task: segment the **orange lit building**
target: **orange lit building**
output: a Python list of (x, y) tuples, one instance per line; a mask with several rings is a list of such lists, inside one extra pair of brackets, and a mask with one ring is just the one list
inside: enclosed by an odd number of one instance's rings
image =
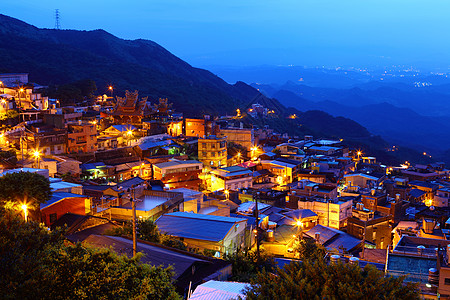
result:
[(94, 152), (97, 150), (97, 132), (96, 125), (89, 123), (80, 121), (75, 123), (69, 123), (67, 126), (67, 148), (69, 153), (78, 153), (85, 152), (83, 153)]
[(168, 124), (167, 133), (172, 136), (176, 137), (182, 134), (183, 134), (183, 121), (174, 121)]
[(185, 119), (185, 135), (188, 137), (204, 137), (205, 135), (205, 120), (203, 119)]

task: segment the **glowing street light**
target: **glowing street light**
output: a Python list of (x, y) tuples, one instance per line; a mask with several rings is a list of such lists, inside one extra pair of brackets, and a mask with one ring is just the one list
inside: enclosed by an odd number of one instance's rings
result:
[(39, 168), (39, 160), (41, 153), (37, 150), (35, 150), (33, 154), (34, 158), (35, 156), (36, 162), (36, 167)]
[(21, 207), (21, 208), (24, 212), (24, 218), (25, 222), (27, 222), (28, 216), (28, 206), (25, 204), (24, 203)]
[(229, 190), (224, 190), (224, 194), (226, 195), (226, 200), (230, 199), (229, 198)]

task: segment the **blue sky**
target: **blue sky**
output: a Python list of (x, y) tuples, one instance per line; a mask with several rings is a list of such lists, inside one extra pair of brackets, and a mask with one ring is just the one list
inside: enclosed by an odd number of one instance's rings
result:
[(101, 28), (121, 38), (130, 39), (144, 38), (157, 42), (176, 55), (196, 66), (219, 65), (258, 65), (262, 64), (329, 65), (412, 64), (431, 64), (448, 68), (450, 64), (450, 1), (444, 0), (410, 1), (400, 0), (340, 0), (259, 0), (234, 0), (222, 1), (200, 0), (128, 0), (92, 1), (82, 0), (73, 1), (35, 0), (1, 0), (0, 13), (15, 17), (38, 27), (54, 28), (54, 12), (57, 7), (60, 11), (62, 29), (90, 30)]

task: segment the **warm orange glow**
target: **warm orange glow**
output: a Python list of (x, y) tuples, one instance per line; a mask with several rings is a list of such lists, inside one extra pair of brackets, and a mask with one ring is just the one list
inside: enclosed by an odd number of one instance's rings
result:
[(426, 156), (428, 154), (425, 152), (423, 152), (423, 155)]
[(25, 222), (27, 222), (28, 216), (28, 208), (27, 204), (23, 204), (21, 207), (21, 208), (24, 212), (24, 216)]
[(240, 157), (241, 155), (240, 151), (239, 153), (238, 151), (237, 156)]
[(131, 131), (133, 130), (128, 130), (127, 133), (130, 137), (131, 136), (133, 132)]
[(300, 227), (304, 226), (303, 225), (303, 223), (299, 220), (297, 220), (296, 225)]
[(361, 150), (360, 152), (359, 150), (357, 153), (358, 156), (361, 156), (362, 154)]
[(295, 114), (293, 114), (288, 117), (291, 119), (296, 119), (297, 117), (297, 115)]
[(25, 90), (22, 88), (18, 91), (23, 92)]
[(37, 158), (40, 156), (40, 153), (37, 149), (33, 154), (34, 157)]
[(111, 86), (108, 87), (109, 90), (113, 90), (113, 87)]

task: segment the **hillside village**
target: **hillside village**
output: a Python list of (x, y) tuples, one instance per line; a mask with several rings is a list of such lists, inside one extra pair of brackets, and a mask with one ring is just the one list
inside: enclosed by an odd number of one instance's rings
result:
[[(138, 91), (127, 91), (123, 97), (115, 94), (114, 86), (110, 86), (107, 94), (99, 95), (80, 106), (64, 106), (57, 100), (44, 96), (44, 87), (29, 82), (27, 74), (0, 74), (1, 158), (1, 175), (28, 171), (45, 176), (50, 182), (52, 197), (31, 215), (51, 229), (67, 225), (67, 238), (74, 242), (87, 242), (100, 247), (112, 247), (116, 252), (131, 255), (136, 251), (148, 254), (142, 261), (156, 265), (174, 265), (177, 291), (186, 294), (194, 286), (211, 280), (224, 281), (232, 274), (231, 265), (223, 257), (247, 249), (268, 253), (280, 264), (300, 258), (296, 248), (301, 239), (311, 240), (327, 249), (327, 259), (364, 266), (370, 264), (393, 276), (406, 276), (406, 281), (419, 282), (422, 296), (450, 295), (450, 171), (441, 161), (423, 165), (406, 161), (399, 166), (386, 165), (371, 154), (347, 144), (345, 139), (330, 140), (315, 136), (290, 136), (286, 133), (276, 132), (267, 126), (260, 128), (242, 121), (245, 114), (257, 119), (270, 118), (275, 110), (256, 102), (246, 109), (236, 108), (235, 114), (223, 116), (205, 115), (201, 118), (187, 118), (167, 99), (151, 99), (140, 95)], [(132, 238), (110, 235), (111, 229), (122, 227), (133, 219), (154, 221), (160, 231), (172, 237), (184, 246), (183, 250), (138, 239), (134, 248)], [(289, 118), (298, 118), (294, 113)]]

